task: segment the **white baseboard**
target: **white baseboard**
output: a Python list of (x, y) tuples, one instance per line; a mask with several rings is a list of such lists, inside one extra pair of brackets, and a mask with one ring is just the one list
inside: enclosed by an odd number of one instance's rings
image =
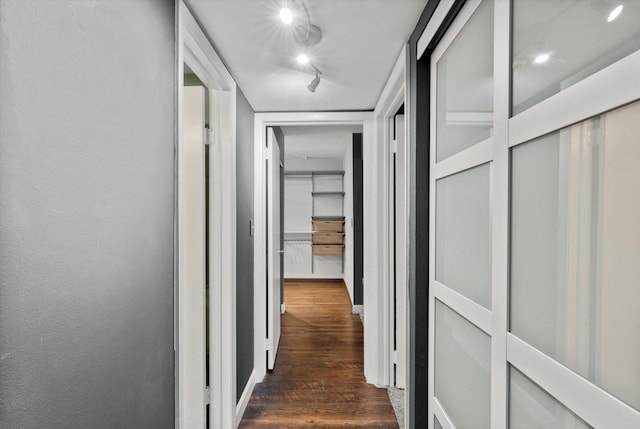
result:
[(363, 305), (353, 305), (352, 310), (352, 314), (360, 314), (360, 315), (364, 313), (364, 310)]
[(281, 314), (285, 314), (286, 308), (286, 303), (282, 303), (281, 306)]
[(246, 408), (248, 404), (256, 384), (256, 372), (254, 368), (248, 380), (244, 390), (237, 404), (236, 409), (236, 413), (235, 417), (234, 426), (236, 428), (238, 427), (241, 421)]

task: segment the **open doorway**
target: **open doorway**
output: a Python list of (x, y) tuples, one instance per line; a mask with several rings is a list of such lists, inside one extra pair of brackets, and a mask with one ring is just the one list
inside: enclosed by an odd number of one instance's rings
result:
[[(386, 390), (365, 382), (364, 359), (364, 333), (361, 315), (353, 313), (355, 308), (363, 305), (353, 303), (363, 291), (354, 291), (354, 232), (356, 228), (355, 211), (362, 212), (362, 199), (354, 205), (354, 184), (359, 173), (362, 184), (362, 146), (363, 124), (306, 124), (267, 125), (264, 129), (265, 140), (259, 143), (267, 183), (262, 183), (266, 211), (264, 236), (266, 253), (266, 301), (261, 302), (267, 313), (267, 324), (281, 324), (280, 337), (269, 337), (267, 342), (274, 350), (267, 350), (267, 372), (261, 383), (257, 384), (240, 427), (253, 427), (264, 424), (276, 426), (305, 422), (320, 425), (344, 425), (358, 423), (365, 427), (382, 424), (386, 427), (397, 427), (397, 420)], [(275, 238), (278, 225), (276, 209), (284, 201), (283, 239), (284, 243), (284, 313), (274, 321), (276, 289), (278, 245)], [(282, 201), (277, 201), (277, 164), (279, 160), (276, 127), (281, 132), (285, 148)], [(332, 398), (333, 406), (327, 409), (327, 398)], [(277, 352), (277, 360), (273, 362), (268, 358)], [(360, 164), (360, 168), (354, 168), (354, 157)]]
[[(361, 147), (362, 125), (288, 125), (266, 127), (263, 189), (265, 209), (264, 232), (266, 259), (264, 274), (266, 288), (265, 317), (266, 370), (274, 370), (280, 336), (280, 317), (286, 310), (285, 282), (316, 281), (324, 280), (341, 284), (348, 293), (350, 308), (355, 313), (362, 313), (362, 285), (354, 285), (354, 272), (362, 271), (362, 257), (358, 258), (359, 271), (354, 256), (354, 248), (362, 248), (361, 233), (359, 246), (354, 246), (354, 233), (362, 217), (354, 219), (354, 211), (362, 214), (362, 198), (354, 206), (354, 137), (359, 136), (356, 158), (361, 162)], [(360, 177), (357, 183), (362, 184), (362, 168), (356, 170)]]
[(312, 126), (281, 126), (286, 143), (284, 187), (284, 210), (285, 280), (343, 280), (352, 306), (361, 306), (361, 290), (354, 290), (354, 219), (353, 134), (362, 134), (362, 125), (316, 125)]

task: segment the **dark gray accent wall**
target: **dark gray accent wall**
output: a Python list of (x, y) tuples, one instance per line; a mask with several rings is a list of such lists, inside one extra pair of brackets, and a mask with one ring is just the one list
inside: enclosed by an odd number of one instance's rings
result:
[(429, 216), (430, 130), (429, 126), (430, 110), (430, 54), (466, 0), (456, 0), (451, 12), (419, 61), (417, 57), (417, 43), (437, 7), (439, 0), (428, 0), (409, 41), (409, 109), (410, 191), (410, 219), (415, 219), (409, 226), (410, 241), (409, 258), (410, 269), (409, 280), (410, 348), (411, 352), (410, 379), (409, 391), (413, 393), (410, 397), (409, 429), (428, 427), (429, 421), (426, 405), (428, 398), (428, 329), (429, 315), (428, 311), (429, 281), (428, 264), (417, 261), (429, 261)]
[(174, 198), (175, 6), (172, 0), (90, 1), (1, 0), (0, 5), (0, 428), (174, 428), (174, 296)]
[(254, 111), (238, 86), (236, 101), (236, 151), (237, 233), (236, 315), (236, 353), (237, 359), (236, 387), (237, 396), (235, 400), (239, 400), (254, 368), (254, 241), (250, 231), (250, 222), (254, 216)]
[(354, 248), (354, 300), (353, 305), (363, 305), (363, 299), (363, 233), (364, 218), (363, 207), (363, 137), (362, 133), (354, 133), (352, 137), (353, 152), (353, 210), (354, 232), (353, 240)]

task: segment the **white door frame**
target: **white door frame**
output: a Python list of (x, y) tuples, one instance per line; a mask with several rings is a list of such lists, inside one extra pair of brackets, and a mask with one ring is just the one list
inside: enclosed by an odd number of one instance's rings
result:
[(177, 206), (175, 239), (176, 243), (176, 272), (174, 296), (174, 339), (176, 378), (176, 428), (191, 428), (185, 418), (202, 406), (210, 404), (210, 427), (235, 427), (237, 422), (236, 393), (235, 301), (236, 261), (236, 174), (235, 170), (236, 146), (236, 84), (184, 2), (176, 2), (177, 26), (177, 113), (176, 136), (179, 154), (184, 143), (182, 136), (182, 111), (184, 62), (190, 67), (207, 87), (210, 100), (210, 123), (214, 137), (210, 152), (210, 200), (209, 223), (210, 227), (209, 246), (210, 290), (209, 302), (211, 327), (210, 332), (210, 380), (214, 390), (202, 392), (203, 403), (195, 405), (184, 402), (181, 392), (195, 387), (181, 376), (187, 366), (195, 363), (184, 360), (187, 332), (184, 328), (188, 323), (204, 325), (204, 314), (191, 312), (180, 306), (180, 298), (185, 294), (182, 269), (185, 265), (181, 258), (187, 244), (183, 243), (181, 232), (182, 228), (180, 215), (183, 209), (179, 191), (184, 175), (190, 173), (181, 169), (181, 161), (177, 158), (176, 191)]
[(370, 309), (378, 308), (371, 303), (377, 303), (382, 276), (379, 268), (382, 264), (382, 255), (377, 252), (383, 228), (381, 221), (382, 208), (378, 204), (383, 193), (382, 181), (376, 175), (382, 157), (374, 133), (373, 114), (369, 112), (277, 112), (272, 113), (256, 113), (254, 125), (255, 170), (254, 197), (255, 240), (254, 255), (254, 359), (256, 382), (261, 382), (266, 374), (266, 357), (265, 329), (267, 292), (265, 279), (266, 259), (265, 226), (266, 208), (265, 203), (266, 199), (264, 186), (266, 150), (266, 130), (268, 126), (305, 125), (363, 125), (364, 191), (364, 211), (367, 215), (364, 220), (364, 274), (365, 280), (364, 291), (365, 325), (365, 376), (370, 383), (377, 384), (377, 343), (376, 312), (372, 310), (367, 316), (367, 305)]
[[(393, 245), (390, 227), (393, 220), (391, 209), (392, 204), (389, 185), (392, 179), (391, 165), (393, 154), (391, 148), (393, 144), (391, 122), (401, 105), (405, 104), (405, 118), (408, 117), (408, 72), (409, 51), (406, 45), (400, 53), (375, 109), (374, 114), (377, 134), (382, 146), (382, 164), (381, 177), (385, 186), (382, 205), (385, 209), (382, 211), (384, 228), (381, 249), (384, 262), (382, 266), (384, 283), (380, 301), (379, 313), (382, 317), (377, 322), (382, 335), (375, 351), (380, 356), (377, 379), (377, 385), (393, 385), (391, 370), (392, 364), (392, 343), (391, 330), (393, 314), (391, 308), (393, 300), (392, 291), (393, 287)], [(404, 285), (398, 284), (397, 287), (404, 287), (408, 294), (409, 262), (406, 257), (409, 253), (409, 209), (408, 204), (410, 200), (409, 185), (409, 121), (405, 120), (404, 135), (405, 168), (398, 170), (404, 172), (404, 190), (397, 197), (399, 203), (405, 202), (405, 218), (399, 221), (404, 223), (406, 234), (398, 234), (398, 241), (404, 250), (405, 260), (397, 263), (397, 270), (403, 270)], [(405, 416), (409, 415), (408, 411), (410, 392), (409, 373), (411, 354), (409, 348), (409, 306), (407, 301), (405, 317), (406, 325), (397, 329), (404, 329), (406, 339), (404, 351), (397, 357), (404, 360), (406, 370), (405, 385)]]
[[(389, 122), (389, 144), (388, 149), (389, 165), (388, 185), (389, 199), (388, 209), (389, 259), (389, 353), (389, 385), (401, 388), (406, 388), (406, 348), (407, 328), (406, 311), (408, 304), (408, 213), (409, 196), (408, 191), (408, 163), (407, 153), (408, 147), (404, 133), (406, 129), (406, 122), (402, 113), (401, 129), (398, 129), (397, 115), (386, 118)], [(398, 107), (402, 105), (403, 97)]]

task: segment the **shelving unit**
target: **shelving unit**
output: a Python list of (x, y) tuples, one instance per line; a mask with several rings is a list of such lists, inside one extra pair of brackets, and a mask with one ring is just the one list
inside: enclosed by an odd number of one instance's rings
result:
[(345, 221), (344, 214), (344, 171), (314, 171), (312, 175), (312, 217), (311, 221), (312, 227), (312, 273), (314, 268), (315, 257), (341, 257), (341, 267), (344, 272), (344, 225)]
[(285, 274), (294, 278), (304, 278), (339, 277), (344, 270), (345, 234), (344, 200), (345, 196), (344, 181), (344, 171), (332, 170), (320, 171), (285, 171), (285, 205), (286, 209), (284, 237), (285, 245)]

